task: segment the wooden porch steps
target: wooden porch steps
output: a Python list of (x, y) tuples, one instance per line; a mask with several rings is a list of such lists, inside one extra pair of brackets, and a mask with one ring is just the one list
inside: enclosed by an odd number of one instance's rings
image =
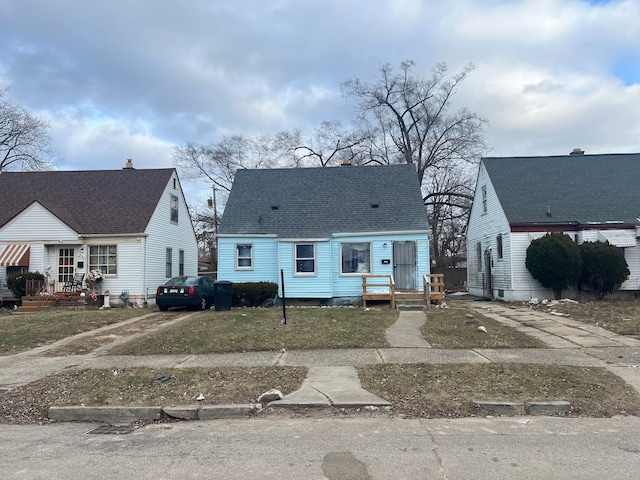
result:
[(52, 298), (35, 295), (33, 296), (26, 296), (22, 297), (22, 305), (17, 308), (15, 312), (18, 313), (33, 313), (41, 311), (43, 308), (56, 307), (56, 300)]
[(391, 309), (419, 309), (430, 308), (433, 304), (440, 305), (444, 302), (445, 294), (444, 276), (441, 274), (425, 274), (423, 277), (423, 290), (396, 290), (394, 279), (392, 275), (364, 275), (362, 278), (362, 292), (363, 305), (366, 309), (367, 301), (389, 301)]

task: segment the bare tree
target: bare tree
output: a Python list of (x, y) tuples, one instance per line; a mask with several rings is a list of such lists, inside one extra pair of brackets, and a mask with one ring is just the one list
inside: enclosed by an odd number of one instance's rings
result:
[(384, 65), (380, 71), (380, 77), (372, 83), (355, 78), (342, 84), (345, 95), (358, 99), (356, 115), (363, 128), (370, 132), (368, 149), (369, 161), (382, 164), (409, 163), (415, 164), (428, 212), (433, 236), (433, 257), (440, 263), (444, 262), (440, 239), (450, 235), (446, 219), (468, 214), (474, 178), (471, 166), (475, 164), (486, 148), (484, 140), (483, 128), (486, 121), (478, 115), (463, 108), (451, 113), (453, 100), (458, 88), (474, 68), (471, 64), (449, 78), (445, 63), (436, 64), (429, 78), (422, 79), (413, 75), (414, 62), (406, 61), (401, 64), (400, 72), (395, 72), (390, 65)]
[(286, 151), (290, 152), (293, 163), (289, 166), (300, 167), (320, 166), (321, 167), (334, 166), (346, 160), (357, 164), (363, 156), (367, 135), (356, 131), (351, 131), (344, 129), (339, 121), (323, 121), (319, 126), (315, 128), (313, 134), (310, 138), (303, 140), (299, 130), (292, 134), (280, 133), (282, 139), (286, 139), (287, 143), (281, 144)]
[(37, 171), (46, 170), (55, 164), (55, 155), (48, 132), (49, 124), (45, 121), (35, 116), (23, 107), (7, 100), (7, 89), (0, 89), (0, 172), (9, 170), (24, 171)]
[(240, 135), (223, 136), (219, 142), (207, 145), (188, 143), (173, 148), (173, 155), (177, 167), (183, 169), (185, 178), (202, 180), (203, 177), (223, 191), (229, 192), (237, 169), (248, 168), (270, 168), (275, 162), (277, 158), (273, 139), (266, 137), (259, 137), (252, 139), (248, 139)]

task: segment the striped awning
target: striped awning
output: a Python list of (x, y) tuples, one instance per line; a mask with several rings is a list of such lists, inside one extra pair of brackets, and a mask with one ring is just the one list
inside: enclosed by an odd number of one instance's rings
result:
[(0, 253), (0, 266), (8, 267), (11, 266), (20, 266), (29, 267), (29, 255), (30, 247), (26, 244), (9, 244), (4, 247)]

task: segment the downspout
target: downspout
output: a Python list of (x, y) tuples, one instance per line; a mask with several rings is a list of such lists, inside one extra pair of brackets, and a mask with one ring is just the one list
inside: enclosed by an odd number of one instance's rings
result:
[(144, 307), (148, 306), (148, 302), (147, 279), (147, 266), (148, 258), (147, 260), (146, 241), (146, 236), (143, 236), (141, 240), (142, 242), (142, 256), (143, 260), (142, 271), (142, 281), (143, 285), (142, 286), (144, 294)]

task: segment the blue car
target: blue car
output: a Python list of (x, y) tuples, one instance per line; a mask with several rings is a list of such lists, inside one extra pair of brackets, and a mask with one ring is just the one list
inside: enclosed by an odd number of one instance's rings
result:
[(161, 311), (167, 311), (169, 307), (185, 307), (198, 310), (207, 310), (214, 302), (214, 284), (212, 280), (207, 277), (187, 277), (184, 276), (172, 278), (167, 282), (157, 288), (156, 297), (156, 303)]

